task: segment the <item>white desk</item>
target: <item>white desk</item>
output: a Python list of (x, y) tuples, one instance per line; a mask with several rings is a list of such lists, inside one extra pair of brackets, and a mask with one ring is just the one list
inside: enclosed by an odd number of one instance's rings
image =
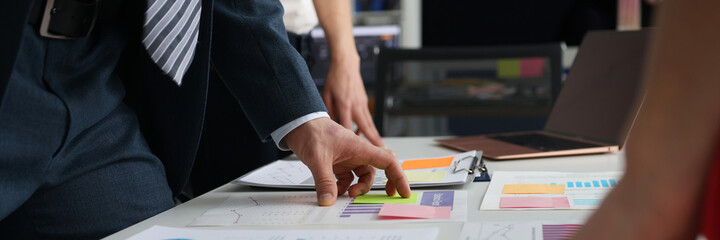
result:
[[(184, 227), (192, 222), (194, 218), (200, 216), (207, 210), (215, 207), (222, 203), (227, 197), (237, 192), (260, 191), (275, 191), (271, 189), (254, 188), (233, 184), (227, 184), (210, 192), (153, 217), (127, 228), (106, 238), (107, 239), (125, 239), (154, 225), (177, 227)], [(579, 172), (610, 171), (624, 171), (623, 153), (605, 154), (525, 160), (497, 161), (485, 161), (491, 175), (494, 170), (529, 171), (556, 171)], [(479, 207), (485, 192), (488, 186), (488, 182), (473, 182), (462, 186), (424, 189), (451, 189), (468, 191), (468, 221), (530, 221), (539, 220), (560, 221), (583, 220), (590, 216), (593, 211), (570, 210), (548, 211), (480, 211)], [(303, 229), (352, 228), (356, 229), (369, 228), (416, 228), (437, 227), (441, 228), (437, 239), (457, 239), (463, 223), (459, 222), (447, 222), (443, 223), (411, 223), (389, 224), (332, 225), (257, 226), (235, 227), (232, 229)], [(407, 138), (385, 138), (386, 145), (397, 153), (398, 158), (405, 159), (429, 157), (453, 154), (458, 152), (440, 146), (434, 143), (433, 137), (411, 137)]]

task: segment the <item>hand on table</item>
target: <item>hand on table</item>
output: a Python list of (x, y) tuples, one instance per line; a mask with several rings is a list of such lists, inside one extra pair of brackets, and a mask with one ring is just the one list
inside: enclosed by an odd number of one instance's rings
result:
[[(367, 193), (372, 186), (375, 173), (375, 167), (385, 170), (388, 181), (386, 185), (386, 193), (390, 196), (394, 196), (398, 192), (404, 198), (410, 197), (410, 188), (407, 180), (394, 154), (390, 151), (372, 145), (360, 137), (327, 118), (320, 118), (309, 121), (298, 127), (286, 135), (284, 141), (311, 171), (315, 182), (319, 206), (328, 206), (334, 204), (338, 196), (347, 192), (353, 197)], [(359, 177), (359, 183), (350, 186), (354, 179), (353, 173)]]
[(360, 73), (359, 57), (355, 54), (336, 59), (331, 62), (330, 67), (323, 90), (322, 97), (326, 105), (329, 114), (333, 120), (339, 121), (342, 126), (352, 130), (352, 122), (356, 123), (358, 127), (358, 134), (362, 134), (375, 145), (381, 147), (385, 145), (374, 124), (368, 108), (368, 101), (367, 94), (364, 87)]

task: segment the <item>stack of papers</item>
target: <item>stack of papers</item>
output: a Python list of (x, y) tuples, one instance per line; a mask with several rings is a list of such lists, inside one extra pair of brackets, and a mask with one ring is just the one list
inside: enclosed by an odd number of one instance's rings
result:
[[(425, 159), (415, 159), (401, 160), (400, 163), (412, 187), (439, 186), (446, 185), (463, 184), (471, 181), (473, 177), (467, 170), (471, 171), (475, 169), (477, 163), (481, 157), (482, 152), (476, 151), (471, 151), (458, 154)], [(295, 160), (278, 160), (251, 172), (233, 181), (235, 183), (253, 186), (284, 188), (314, 189), (314, 183), (311, 172), (301, 161)], [(377, 170), (372, 188), (377, 189), (384, 188), (387, 179), (383, 170)]]

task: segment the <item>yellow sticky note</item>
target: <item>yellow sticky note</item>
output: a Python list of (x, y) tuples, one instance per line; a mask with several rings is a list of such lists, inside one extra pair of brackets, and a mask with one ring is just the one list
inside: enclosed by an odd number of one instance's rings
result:
[(409, 182), (439, 182), (443, 180), (446, 174), (446, 171), (442, 171), (440, 172), (405, 172), (406, 177), (407, 177)]
[(520, 59), (498, 59), (497, 62), (497, 74), (498, 78), (517, 78), (521, 76), (521, 63)]
[(388, 196), (385, 194), (367, 194), (358, 196), (353, 200), (352, 204), (371, 204), (394, 203), (399, 203), (397, 204), (406, 203), (416, 203), (417, 201), (418, 193), (412, 193), (410, 198), (402, 198), (398, 193), (394, 196)]
[(505, 184), (502, 193), (505, 194), (565, 194), (565, 185), (537, 184)]
[(423, 169), (432, 168), (437, 168), (448, 167), (452, 164), (454, 157), (446, 157), (444, 158), (423, 159), (411, 160), (407, 160), (403, 162), (401, 166), (403, 170)]

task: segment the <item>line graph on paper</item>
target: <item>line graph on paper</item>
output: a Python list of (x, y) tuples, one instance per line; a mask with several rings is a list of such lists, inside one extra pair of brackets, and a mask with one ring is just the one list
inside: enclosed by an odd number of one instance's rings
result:
[(304, 183), (308, 183), (312, 184), (312, 175), (309, 169), (301, 161), (284, 161), (280, 160), (263, 168), (261, 171), (257, 171), (247, 176), (244, 180), (250, 182), (260, 182), (269, 184), (284, 185), (292, 185)]
[(216, 226), (249, 225), (283, 225), (302, 224), (307, 217), (317, 205), (315, 193), (307, 193), (309, 194), (282, 196), (270, 196), (259, 194), (251, 196), (239, 197), (230, 197), (218, 207), (209, 210), (195, 220), (191, 225), (198, 226), (208, 226), (208, 224)]
[(518, 226), (517, 223), (488, 223), (482, 224), (481, 231), (481, 240), (505, 240), (528, 239), (536, 239), (536, 233), (538, 229), (534, 227), (530, 226)]
[(245, 209), (249, 209), (249, 208), (261, 206), (261, 205), (258, 200), (257, 200), (252, 197), (248, 197), (248, 199), (255, 203), (255, 205), (249, 205), (246, 207), (238, 208), (236, 209), (232, 209), (229, 211), (237, 215), (237, 219), (235, 220), (234, 224), (238, 224), (238, 223), (243, 216), (245, 216), (240, 212)]

